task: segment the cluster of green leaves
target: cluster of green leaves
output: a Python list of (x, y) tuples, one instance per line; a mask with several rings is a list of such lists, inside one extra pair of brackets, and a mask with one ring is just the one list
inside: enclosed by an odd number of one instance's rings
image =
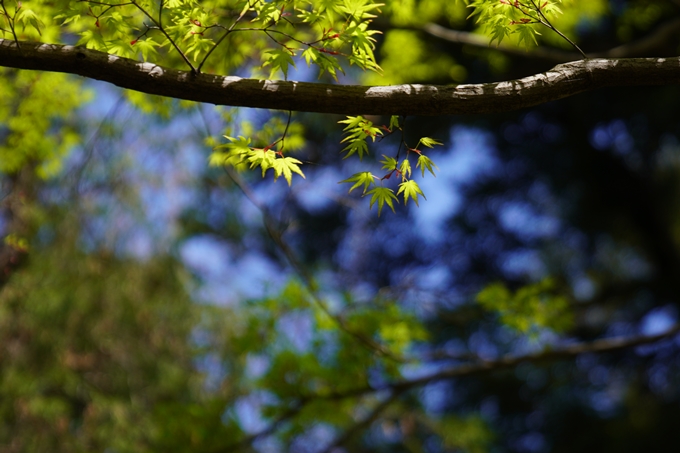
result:
[[(369, 0), (346, 0), (330, 2), (321, 0), (303, 0), (292, 2), (285, 0), (211, 0), (199, 2), (192, 0), (175, 0), (160, 2), (141, 0), (126, 2), (114, 0), (66, 2), (57, 17), (65, 31), (79, 33), (79, 44), (95, 49), (130, 58), (136, 58), (140, 55), (146, 60), (162, 59), (165, 65), (169, 63), (198, 72), (206, 68), (223, 72), (233, 70), (249, 62), (261, 60), (261, 69), (268, 68), (270, 79), (281, 72), (286, 78), (290, 67), (295, 65), (295, 57), (302, 56), (309, 65), (316, 64), (322, 73), (327, 72), (334, 77), (344, 69), (337, 58), (344, 57), (349, 64), (375, 71), (379, 70), (373, 51), (376, 31), (369, 28), (375, 12), (381, 5)], [(219, 46), (223, 49), (219, 58), (208, 59)], [(40, 23), (38, 17), (32, 23)]]
[(483, 307), (499, 315), (501, 323), (523, 334), (536, 334), (540, 328), (546, 328), (558, 332), (563, 332), (569, 329), (573, 323), (573, 319), (568, 298), (560, 293), (554, 279), (546, 278), (539, 282), (522, 287), (513, 293), (503, 283), (493, 283), (482, 290), (477, 296), (477, 302)]
[(17, 33), (19, 28), (21, 32), (25, 32), (27, 28), (40, 35), (40, 31), (45, 25), (38, 16), (30, 7), (25, 6), (20, 0), (12, 3), (3, 1), (0, 2), (0, 17), (4, 23), (0, 29), (0, 33), (3, 38), (18, 39)]
[[(410, 198), (418, 205), (419, 196), (426, 197), (416, 181), (412, 179), (412, 166), (410, 156), (417, 155), (415, 168), (420, 168), (423, 178), (427, 169), (435, 177), (434, 168), (438, 168), (430, 158), (422, 153), (421, 146), (432, 148), (443, 143), (428, 137), (421, 138), (416, 146), (412, 148), (403, 141), (403, 128), (399, 123), (399, 116), (391, 116), (389, 126), (376, 127), (372, 122), (360, 116), (350, 117), (339, 122), (348, 125), (343, 129), (347, 135), (342, 141), (349, 144), (342, 150), (347, 152), (346, 158), (356, 153), (361, 160), (368, 151), (367, 139), (375, 140), (379, 136), (384, 136), (384, 132), (392, 133), (398, 130), (402, 132), (402, 137), (396, 157), (383, 156), (382, 167), (387, 173), (380, 177), (370, 172), (360, 172), (341, 182), (353, 184), (349, 191), (362, 187), (363, 191), (362, 196), (371, 195), (370, 207), (377, 203), (379, 216), (385, 204), (394, 211), (394, 201), (398, 201), (398, 196), (402, 195), (405, 205)], [(384, 186), (384, 182), (396, 174), (401, 181), (396, 192), (391, 188)], [(403, 158), (399, 157), (403, 145), (407, 153)]]
[[(374, 56), (376, 30), (371, 30), (371, 23), (383, 5), (372, 0), (342, 0), (330, 2), (325, 0), (210, 0), (198, 2), (190, 0), (151, 1), (92, 0), (76, 1), (63, 0), (53, 5), (15, 3), (12, 9), (3, 1), (0, 15), (8, 26), (2, 28), (3, 35), (10, 35), (15, 39), (33, 39), (41, 33), (54, 42), (62, 32), (81, 36), (77, 44), (125, 57), (162, 61), (164, 65), (182, 67), (197, 71), (204, 69), (228, 72), (247, 64), (256, 67), (256, 74), (265, 69), (270, 79), (281, 73), (285, 79), (298, 57), (318, 67), (320, 74), (327, 73), (334, 77), (343, 72), (342, 57), (349, 64), (378, 73), (380, 69)], [(369, 172), (358, 173), (345, 181), (364, 188), (364, 195), (371, 195), (371, 206), (377, 203), (379, 214), (385, 205), (394, 210), (394, 201), (402, 196), (405, 204), (410, 198), (417, 204), (424, 193), (411, 177), (411, 151), (418, 155), (416, 166), (433, 173), (434, 163), (417, 148), (435, 146), (438, 142), (424, 137), (415, 148), (406, 147), (406, 158), (385, 157), (382, 162), (386, 175), (378, 177)], [(557, 5), (562, 0), (548, 0), (540, 3), (532, 0), (466, 0), (465, 4), (491, 32), (491, 40), (499, 43), (509, 34), (520, 33), (520, 41), (535, 41), (536, 28), (520, 26), (527, 24), (546, 24), (547, 16), (559, 12)], [(284, 137), (276, 141), (262, 141), (262, 148), (250, 146), (260, 140), (248, 134), (237, 136), (225, 133), (228, 143), (218, 146), (210, 159), (211, 166), (224, 164), (261, 169), (263, 176), (272, 168), (275, 179), (282, 176), (291, 184), (293, 174), (304, 176), (298, 159), (283, 155)], [(391, 132), (396, 124), (380, 130), (359, 116), (344, 121), (347, 157), (356, 153), (360, 159), (368, 152), (367, 138), (374, 140), (386, 130)], [(440, 65), (428, 64), (422, 67), (423, 74), (445, 70), (458, 80), (466, 73), (452, 61), (434, 58)], [(416, 39), (410, 31), (402, 35), (391, 34), (386, 42), (401, 48), (418, 48)], [(444, 12), (437, 3), (424, 2), (418, 8), (425, 8), (430, 15)], [(402, 178), (396, 191), (382, 184), (395, 173)], [(403, 2), (393, 0), (385, 8), (396, 11), (404, 8)], [(445, 12), (460, 17), (460, 7), (451, 6)], [(417, 63), (405, 65), (410, 73), (417, 69)], [(261, 61), (260, 67), (251, 63)]]
[(254, 148), (250, 146), (251, 139), (241, 136), (237, 138), (226, 136), (224, 137), (230, 142), (219, 146), (218, 149), (224, 149), (227, 151), (217, 151), (212, 153), (210, 159), (210, 164), (214, 166), (229, 164), (229, 165), (238, 166), (245, 163), (249, 164), (251, 169), (257, 167), (261, 168), (263, 178), (269, 169), (274, 169), (274, 180), (283, 175), (290, 187), (292, 183), (292, 174), (296, 173), (304, 178), (305, 176), (298, 166), (303, 163), (295, 158), (284, 156), (281, 151), (275, 151), (271, 149), (269, 145), (262, 148)]
[[(256, 132), (250, 123), (245, 122), (240, 126), (248, 137), (239, 134), (238, 138), (227, 135), (223, 136), (228, 140), (228, 143), (217, 145), (209, 158), (210, 166), (220, 166), (229, 165), (239, 170), (260, 168), (263, 178), (269, 169), (273, 169), (275, 181), (282, 176), (291, 186), (293, 173), (306, 177), (300, 168), (302, 162), (295, 158), (284, 155), (284, 151), (295, 151), (304, 146), (303, 131), (302, 126), (298, 123), (284, 123), (277, 117), (273, 117)], [(251, 146), (253, 138), (259, 142), (268, 144), (260, 148)]]
[(557, 5), (563, 0), (465, 0), (468, 7), (472, 9), (471, 17), (476, 16), (478, 22), (483, 24), (491, 35), (491, 42), (496, 41), (499, 45), (509, 34), (518, 34), (518, 43), (523, 43), (528, 46), (537, 44), (536, 35), (541, 35), (536, 28), (527, 25), (538, 24), (549, 25), (548, 17), (562, 12)]

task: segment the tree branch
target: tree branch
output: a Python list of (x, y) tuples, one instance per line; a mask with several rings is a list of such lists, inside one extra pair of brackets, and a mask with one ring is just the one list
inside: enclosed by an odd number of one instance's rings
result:
[(21, 42), (21, 50), (15, 41), (1, 39), (0, 44), (0, 66), (24, 69), (71, 73), (98, 80), (107, 81), (120, 87), (151, 94), (219, 105), (342, 114), (429, 115), (460, 114), (477, 114), (509, 111), (529, 107), (603, 87), (626, 86), (680, 85), (680, 58), (596, 59), (561, 64), (546, 72), (515, 80), (487, 84), (437, 85), (360, 86), (246, 79), (237, 77), (198, 74), (166, 68), (80, 47), (28, 42)]

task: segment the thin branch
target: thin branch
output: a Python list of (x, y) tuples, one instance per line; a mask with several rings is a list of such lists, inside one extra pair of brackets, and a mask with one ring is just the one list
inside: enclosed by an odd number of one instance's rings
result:
[[(510, 55), (525, 58), (546, 60), (555, 63), (563, 63), (580, 59), (580, 54), (542, 46), (531, 49), (526, 49), (506, 44), (490, 47), (488, 38), (478, 34), (450, 29), (434, 23), (428, 23), (421, 27), (414, 30), (421, 30), (430, 35), (450, 42), (482, 48), (497, 50)], [(680, 16), (659, 25), (648, 35), (642, 38), (604, 51), (587, 53), (587, 58), (623, 58), (638, 57), (651, 54), (666, 44), (673, 44), (673, 38), (680, 34)]]

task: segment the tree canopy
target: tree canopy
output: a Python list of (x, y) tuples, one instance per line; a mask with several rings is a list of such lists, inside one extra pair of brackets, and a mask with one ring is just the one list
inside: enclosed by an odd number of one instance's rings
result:
[(537, 452), (670, 450), (677, 444), (680, 362), (678, 307), (680, 260), (680, 127), (678, 123), (680, 2), (668, 0), (385, 0), (130, 0), (0, 0), (0, 176), (2, 182), (0, 276), (0, 445), (3, 451), (389, 452)]

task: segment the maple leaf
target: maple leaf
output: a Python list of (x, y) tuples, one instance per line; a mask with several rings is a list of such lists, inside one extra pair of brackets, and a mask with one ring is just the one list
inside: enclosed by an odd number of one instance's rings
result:
[(278, 179), (278, 177), (283, 175), (287, 182), (290, 187), (292, 183), (292, 173), (296, 173), (305, 178), (305, 176), (298, 166), (303, 163), (297, 159), (290, 157), (281, 157), (273, 160), (272, 166), (275, 172), (274, 179)]
[(366, 191), (370, 185), (374, 183), (376, 178), (371, 172), (361, 172), (355, 174), (351, 177), (347, 179), (339, 182), (342, 183), (356, 183), (348, 191), (351, 192), (358, 187), (363, 185), (363, 194), (366, 194)]
[(394, 213), (394, 206), (393, 204), (394, 200), (398, 200), (392, 189), (387, 188), (383, 187), (376, 187), (369, 192), (365, 195), (372, 195), (370, 202), (370, 208), (372, 208), (373, 204), (378, 203), (378, 215), (380, 215), (381, 211), (386, 203), (392, 210)]
[(405, 206), (411, 197), (418, 206), (418, 195), (425, 197), (422, 191), (417, 183), (413, 180), (409, 180), (400, 184), (397, 194), (398, 195), (403, 193)]

